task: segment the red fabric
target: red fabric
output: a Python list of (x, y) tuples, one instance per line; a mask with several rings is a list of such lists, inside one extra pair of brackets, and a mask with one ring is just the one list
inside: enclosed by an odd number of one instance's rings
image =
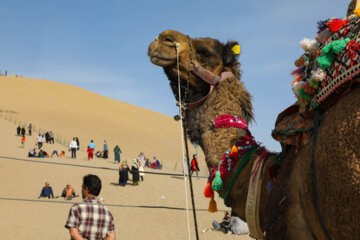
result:
[(214, 126), (215, 128), (228, 127), (235, 127), (242, 128), (248, 130), (248, 125), (246, 121), (238, 117), (231, 115), (229, 115), (225, 114), (227, 115), (222, 115), (216, 118), (215, 121)]
[(330, 21), (327, 24), (328, 27), (330, 31), (334, 33), (340, 30), (343, 26), (349, 22), (349, 20), (334, 19)]
[(90, 160), (90, 158), (93, 159), (93, 149), (92, 148), (88, 148), (87, 150), (88, 154), (88, 160)]
[(195, 157), (194, 160), (193, 158), (191, 163), (192, 171), (197, 171), (198, 169), (197, 170), (198, 161)]

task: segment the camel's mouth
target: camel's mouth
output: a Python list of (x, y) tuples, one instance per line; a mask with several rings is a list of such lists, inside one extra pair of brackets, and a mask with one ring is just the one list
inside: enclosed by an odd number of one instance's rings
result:
[(176, 63), (176, 47), (174, 42), (168, 39), (162, 40), (162, 41), (157, 38), (150, 45), (148, 51), (148, 56), (150, 57), (150, 61), (154, 64), (163, 67), (167, 67)]

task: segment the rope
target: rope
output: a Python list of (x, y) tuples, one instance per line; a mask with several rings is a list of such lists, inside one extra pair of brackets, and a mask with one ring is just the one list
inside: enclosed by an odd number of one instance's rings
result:
[[(0, 156), (0, 159), (8, 159), (12, 160), (21, 161), (31, 162), (47, 164), (62, 165), (66, 166), (79, 167), (88, 168), (105, 170), (118, 171), (118, 169), (111, 168), (105, 167), (100, 167), (83, 165), (66, 163), (51, 162), (45, 161), (40, 161), (28, 159), (16, 158), (12, 157)], [(174, 176), (183, 177), (183, 174), (164, 173), (143, 171), (147, 174), (159, 175)], [(203, 176), (197, 176), (197, 178), (206, 178), (207, 180), (207, 177)]]
[[(160, 206), (138, 205), (117, 204), (116, 204), (102, 204), (106, 206), (117, 207), (121, 207), (136, 208), (155, 209), (161, 209), (174, 210), (181, 211), (185, 210), (189, 211), (187, 210), (189, 209), (176, 207)], [(67, 201), (47, 200), (30, 199), (20, 198), (16, 198), (4, 197), (0, 197), (0, 200), (14, 201), (33, 202), (45, 202), (63, 204), (69, 204), (73, 205), (75, 203), (71, 201)], [(206, 209), (198, 209), (195, 211), (208, 212), (208, 210)], [(220, 212), (226, 212), (226, 210), (220, 210)]]
[[(184, 143), (183, 138), (184, 140), (183, 129), (183, 122), (182, 107), (181, 96), (180, 79), (179, 60), (179, 50), (178, 52), (179, 43), (175, 42), (176, 51), (177, 57), (177, 62), (178, 82), (178, 95), (179, 109), (179, 113), (181, 121), (181, 133), (182, 151), (182, 155), (184, 159), (184, 157), (185, 155), (184, 152)], [(191, 239), (190, 232), (190, 226), (189, 213), (188, 208), (189, 210), (188, 201), (187, 191), (186, 178), (186, 172), (187, 170), (189, 174), (189, 165), (185, 166), (185, 160), (183, 159), (184, 167), (183, 176), (184, 180), (185, 198), (187, 213), (188, 234), (188, 238), (189, 240)]]

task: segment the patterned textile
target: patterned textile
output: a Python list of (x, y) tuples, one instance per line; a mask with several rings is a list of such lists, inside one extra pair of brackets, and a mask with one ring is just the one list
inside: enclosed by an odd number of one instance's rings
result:
[(305, 118), (298, 112), (299, 106), (292, 106), (280, 113), (276, 123), (275, 129), (272, 132), (272, 137), (281, 143), (288, 145), (293, 145), (297, 147), (298, 150), (301, 145), (308, 144), (310, 137), (310, 131), (313, 127), (313, 119)]
[(70, 228), (74, 228), (78, 229), (83, 238), (89, 240), (96, 240), (105, 239), (108, 234), (114, 232), (114, 220), (112, 215), (108, 209), (103, 205), (99, 202), (98, 198), (94, 197), (88, 197), (81, 203), (77, 203), (73, 205), (69, 212), (69, 215), (65, 227), (69, 229)]
[(351, 41), (348, 42), (342, 52), (336, 55), (335, 59), (332, 65), (327, 71), (327, 75), (314, 98), (311, 100), (310, 108), (313, 109), (317, 107), (329, 97), (335, 97), (341, 95), (342, 92), (349, 87), (353, 78), (360, 74), (360, 44), (359, 42), (360, 38), (359, 34), (360, 26), (360, 18), (354, 16), (338, 31), (334, 33), (330, 33), (328, 39), (324, 42), (324, 47), (332, 42), (342, 39), (349, 38)]
[(214, 126), (215, 128), (228, 127), (235, 127), (242, 128), (248, 130), (248, 125), (246, 121), (234, 115), (221, 115), (215, 119)]

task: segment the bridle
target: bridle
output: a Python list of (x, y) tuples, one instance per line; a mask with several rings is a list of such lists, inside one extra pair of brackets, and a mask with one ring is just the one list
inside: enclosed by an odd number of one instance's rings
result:
[[(191, 42), (191, 38), (188, 36), (188, 43), (190, 51), (189, 52), (190, 57), (190, 61), (188, 65), (188, 74), (187, 78), (185, 91), (184, 96), (184, 100), (183, 104), (184, 106), (187, 110), (191, 110), (197, 107), (207, 99), (218, 83), (223, 81), (226, 79), (234, 76), (234, 75), (231, 71), (222, 72), (220, 76), (218, 76), (199, 65), (194, 62), (193, 59), (193, 51)], [(192, 73), (194, 74), (207, 83), (211, 85), (209, 91), (204, 97), (199, 100), (194, 102), (188, 103), (185, 102), (187, 98), (189, 92), (191, 75)], [(178, 54), (178, 49), (179, 43), (175, 42), (175, 46)]]

